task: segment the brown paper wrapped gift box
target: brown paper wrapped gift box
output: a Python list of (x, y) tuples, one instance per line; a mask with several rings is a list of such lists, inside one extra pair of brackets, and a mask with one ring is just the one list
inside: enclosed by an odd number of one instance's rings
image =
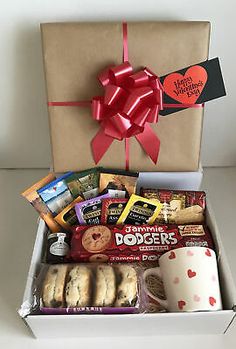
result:
[[(97, 79), (98, 73), (108, 66), (122, 63), (122, 22), (103, 23), (49, 23), (41, 25), (44, 61), (48, 101), (76, 101), (91, 100), (94, 95), (103, 95), (103, 90)], [(206, 60), (208, 56), (210, 22), (128, 22), (128, 33), (129, 61), (135, 69), (146, 66), (160, 76), (171, 72)], [(158, 162), (156, 166), (144, 152), (135, 138), (130, 140), (130, 169), (142, 171), (197, 171), (199, 163), (202, 127), (203, 110), (191, 108), (160, 118), (158, 124), (151, 124), (152, 128), (161, 140), (161, 147)], [(82, 170), (94, 166), (91, 150), (90, 142), (99, 129), (98, 123), (92, 119), (89, 108), (80, 107), (50, 106), (49, 111), (53, 163), (54, 171), (63, 172), (69, 170)], [(124, 142), (115, 140), (98, 165), (110, 168), (124, 168), (125, 162)]]

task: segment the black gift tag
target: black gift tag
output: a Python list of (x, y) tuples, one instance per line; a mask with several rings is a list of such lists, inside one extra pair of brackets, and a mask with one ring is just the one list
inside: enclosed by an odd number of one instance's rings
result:
[[(160, 78), (160, 80), (164, 88), (164, 104), (201, 104), (206, 102), (226, 95), (226, 93), (221, 70), (219, 60), (218, 58), (215, 58), (177, 71), (166, 75)], [(167, 115), (185, 109), (184, 107), (172, 108), (166, 107), (159, 113), (162, 115)]]

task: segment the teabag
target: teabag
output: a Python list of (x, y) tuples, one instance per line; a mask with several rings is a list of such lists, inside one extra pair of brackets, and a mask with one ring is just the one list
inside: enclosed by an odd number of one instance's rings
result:
[(81, 196), (86, 200), (95, 197), (99, 195), (99, 179), (100, 169), (98, 168), (92, 168), (94, 169), (89, 169), (78, 173), (74, 173), (72, 174), (65, 180), (74, 198), (78, 198), (76, 197)]
[(102, 169), (101, 173), (100, 174), (100, 194), (109, 193), (110, 197), (113, 198), (128, 198), (133, 194), (135, 193), (136, 189), (136, 185), (138, 178), (138, 173), (134, 172), (125, 171), (117, 170), (108, 170)]
[(65, 181), (66, 178), (70, 176), (73, 172), (70, 172), (58, 178), (52, 182), (42, 188), (38, 190), (38, 193), (53, 215), (54, 216), (55, 216), (59, 213), (69, 204), (73, 201), (73, 198), (69, 189)]

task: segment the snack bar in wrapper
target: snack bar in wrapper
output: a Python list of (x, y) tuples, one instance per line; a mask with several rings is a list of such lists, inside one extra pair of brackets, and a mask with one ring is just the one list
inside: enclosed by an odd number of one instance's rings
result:
[(134, 172), (125, 171), (119, 170), (108, 170), (102, 169), (100, 175), (100, 193), (102, 194), (109, 193), (110, 197), (113, 198), (128, 198), (133, 194), (135, 193), (136, 189), (136, 185), (138, 177), (138, 173)]
[(213, 241), (210, 233), (207, 227), (202, 225), (163, 225), (135, 225), (107, 226), (103, 225), (87, 226), (81, 226), (73, 227), (73, 233), (71, 243), (71, 252), (70, 256), (74, 261), (79, 262), (146, 262), (146, 261), (155, 262), (165, 252), (181, 247), (186, 247), (199, 246), (214, 249)]
[(141, 188), (141, 195), (146, 198), (151, 199), (157, 200), (163, 204), (161, 211), (156, 219), (155, 223), (187, 224), (194, 223), (204, 223), (204, 218), (206, 203), (206, 195), (204, 191), (187, 191), (155, 189), (147, 189)]

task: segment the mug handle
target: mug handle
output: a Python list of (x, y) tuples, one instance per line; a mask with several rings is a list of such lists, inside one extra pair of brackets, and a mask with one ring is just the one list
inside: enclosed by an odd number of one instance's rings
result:
[(154, 268), (150, 268), (145, 270), (143, 274), (144, 283), (145, 291), (147, 294), (149, 296), (154, 299), (162, 306), (166, 309), (168, 309), (168, 301), (166, 300), (160, 299), (159, 297), (155, 296), (147, 289), (145, 280), (147, 276), (155, 274), (161, 279), (162, 279), (162, 277), (160, 267), (156, 267)]

